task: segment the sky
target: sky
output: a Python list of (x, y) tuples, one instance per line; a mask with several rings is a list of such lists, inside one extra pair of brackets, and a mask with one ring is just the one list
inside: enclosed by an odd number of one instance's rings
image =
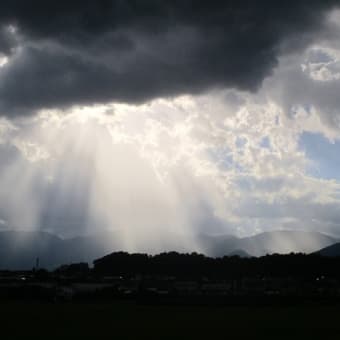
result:
[(283, 2), (235, 0), (218, 1), (118, 0), (86, 1), (3, 1), (0, 5), (0, 229), (47, 231), (65, 237), (95, 233), (108, 230), (118, 230), (122, 247), (137, 250), (139, 240), (160, 244), (184, 234), (189, 244), (199, 234), (226, 234), (245, 236), (272, 230), (296, 230), (317, 231), (340, 237), (340, 5), (338, 1), (287, 0)]

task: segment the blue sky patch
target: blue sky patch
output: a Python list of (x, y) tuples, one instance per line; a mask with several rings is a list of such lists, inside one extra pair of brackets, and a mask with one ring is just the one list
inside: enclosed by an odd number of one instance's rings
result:
[(299, 148), (305, 152), (308, 159), (312, 160), (313, 164), (309, 171), (312, 176), (319, 178), (340, 180), (340, 141), (331, 142), (321, 134), (315, 133), (304, 132), (300, 137), (299, 144)]

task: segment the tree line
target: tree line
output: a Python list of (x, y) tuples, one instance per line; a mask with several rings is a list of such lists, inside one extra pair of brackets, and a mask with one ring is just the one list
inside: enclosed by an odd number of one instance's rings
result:
[(285, 255), (274, 254), (258, 257), (242, 258), (238, 256), (227, 256), (219, 258), (212, 258), (198, 253), (184, 254), (174, 252), (170, 252), (154, 255), (142, 254), (138, 253), (134, 254), (130, 254), (126, 252), (116, 252), (94, 261), (93, 273), (100, 275), (119, 275), (124, 276), (147, 275), (167, 275), (179, 277), (189, 277), (194, 278), (207, 276), (208, 277), (222, 278), (253, 277), (320, 277), (324, 276), (340, 278), (340, 257), (325, 257), (315, 254), (308, 255), (299, 253), (293, 253)]

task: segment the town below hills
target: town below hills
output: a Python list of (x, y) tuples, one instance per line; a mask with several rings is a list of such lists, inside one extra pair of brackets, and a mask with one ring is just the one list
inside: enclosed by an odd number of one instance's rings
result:
[[(38, 258), (40, 267), (52, 270), (63, 264), (77, 263), (82, 262), (92, 264), (94, 260), (114, 252), (127, 251), (119, 245), (117, 232), (109, 232), (64, 239), (50, 233), (35, 231), (1, 231), (0, 236), (0, 270), (29, 270), (35, 266)], [(161, 248), (150, 251), (145, 247), (137, 252), (148, 253), (158, 253), (174, 251), (181, 253), (188, 253), (197, 252), (213, 258), (227, 256), (250, 257), (259, 257), (268, 254), (278, 254), (301, 253), (310, 254), (316, 252), (326, 256), (340, 256), (340, 246), (338, 239), (318, 232), (290, 231), (272, 231), (262, 233), (249, 237), (240, 238), (228, 235), (220, 235), (216, 236), (201, 234), (196, 236), (195, 241), (196, 248), (191, 249), (183, 242), (181, 237), (172, 238), (177, 240), (175, 244), (169, 243)]]

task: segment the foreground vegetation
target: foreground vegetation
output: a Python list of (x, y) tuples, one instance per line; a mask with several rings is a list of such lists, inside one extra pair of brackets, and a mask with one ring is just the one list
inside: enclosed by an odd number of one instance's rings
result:
[(106, 303), (102, 302), (80, 303), (2, 302), (0, 313), (2, 339), (9, 339), (105, 339), (231, 339), (320, 339), (336, 338), (340, 331), (339, 316), (339, 307), (335, 306), (309, 305), (285, 307), (243, 307), (153, 306), (140, 305), (130, 302), (118, 302)]

